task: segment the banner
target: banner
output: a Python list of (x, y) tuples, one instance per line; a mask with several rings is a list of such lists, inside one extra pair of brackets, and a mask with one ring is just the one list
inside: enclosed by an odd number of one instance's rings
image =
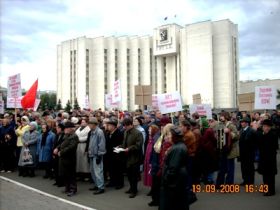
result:
[(276, 109), (276, 88), (272, 86), (258, 86), (256, 87), (255, 88), (255, 107), (253, 107), (257, 110), (262, 109)]
[(211, 104), (191, 104), (189, 108), (190, 108), (190, 115), (191, 115), (196, 112), (200, 115), (198, 116), (206, 116), (208, 120), (209, 119), (212, 119), (212, 115)]
[(40, 99), (37, 99), (35, 100), (34, 109), (32, 110), (37, 111), (38, 108), (41, 101)]
[(118, 108), (119, 108), (119, 103), (117, 102), (114, 103), (112, 100), (112, 94), (106, 94), (105, 97), (105, 106), (107, 109)]
[(2, 100), (0, 100), (0, 114), (4, 114), (4, 101)]
[(114, 82), (114, 87), (112, 97), (112, 101), (113, 103), (117, 102), (121, 102), (121, 87), (120, 80), (118, 80)]
[(84, 109), (89, 109), (89, 98), (87, 94), (85, 97), (85, 100)]
[(163, 114), (175, 112), (180, 111), (184, 110), (183, 109), (182, 107), (181, 96), (179, 92), (175, 92), (171, 93), (161, 94), (157, 95), (158, 102), (158, 106), (161, 113)]
[[(22, 108), (21, 101), (23, 97), (19, 97), (21, 98), (17, 98), (15, 103), (15, 98), (8, 98), (7, 101), (7, 108)], [(34, 111), (38, 111), (37, 110), (41, 101), (40, 99), (36, 99), (35, 101), (34, 108), (27, 108), (29, 109), (33, 109)]]
[(7, 98), (7, 108), (22, 108), (21, 101), (22, 97), (18, 98)]
[(8, 77), (7, 94), (7, 98), (18, 98), (22, 96), (21, 83), (20, 74), (18, 74)]

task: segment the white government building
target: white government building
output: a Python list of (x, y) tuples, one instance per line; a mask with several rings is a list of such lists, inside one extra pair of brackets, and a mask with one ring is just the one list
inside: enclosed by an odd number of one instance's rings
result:
[(63, 42), (57, 46), (57, 99), (61, 100), (63, 107), (69, 99), (72, 105), (76, 97), (80, 106), (84, 107), (86, 95), (88, 96), (91, 109), (104, 108), (105, 94), (112, 92), (114, 81), (120, 79), (121, 83), (122, 105), (122, 110), (133, 110), (138, 107), (135, 103), (134, 85), (151, 85), (154, 94), (175, 92), (179, 90), (184, 104), (193, 104), (193, 94), (200, 94), (202, 102), (210, 104), (216, 108), (237, 108), (237, 95), (239, 87), (239, 79), (238, 26), (227, 19), (218, 21), (206, 21), (182, 26), (175, 24), (168, 24), (160, 26), (154, 29), (153, 36), (141, 36), (101, 37), (91, 38), (81, 37)]

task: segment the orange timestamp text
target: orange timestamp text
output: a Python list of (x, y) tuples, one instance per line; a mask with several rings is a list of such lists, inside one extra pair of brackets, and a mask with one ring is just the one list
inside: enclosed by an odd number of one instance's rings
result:
[(210, 184), (203, 185), (195, 184), (197, 185), (192, 185), (192, 189), (194, 193), (206, 192), (207, 193), (239, 193), (240, 191), (240, 185), (234, 184), (225, 184), (217, 186), (212, 184), (208, 185)]

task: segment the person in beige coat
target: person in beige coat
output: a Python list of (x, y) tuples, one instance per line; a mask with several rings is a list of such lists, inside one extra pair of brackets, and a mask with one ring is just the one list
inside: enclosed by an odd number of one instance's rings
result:
[(80, 126), (75, 132), (79, 139), (79, 142), (77, 147), (76, 156), (76, 171), (79, 177), (79, 174), (81, 178), (85, 178), (87, 173), (90, 173), (89, 166), (88, 158), (86, 153), (85, 151), (88, 134), (90, 130), (88, 123), (86, 119), (82, 119), (81, 122)]

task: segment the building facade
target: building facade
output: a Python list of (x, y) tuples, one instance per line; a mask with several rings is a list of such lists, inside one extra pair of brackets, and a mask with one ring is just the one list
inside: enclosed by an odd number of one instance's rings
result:
[(134, 85), (151, 85), (154, 94), (178, 91), (181, 93), (183, 104), (192, 104), (194, 94), (201, 94), (202, 103), (208, 103), (217, 108), (235, 108), (237, 104), (237, 97), (239, 82), (238, 45), (238, 26), (229, 20), (220, 21), (206, 21), (183, 26), (172, 24), (163, 25), (154, 29), (153, 36), (98, 37), (92, 38), (81, 37), (63, 42), (57, 46), (57, 98), (65, 105), (69, 99), (72, 105), (76, 97), (82, 108), (87, 95), (89, 99), (90, 109), (104, 108), (105, 94), (112, 92), (114, 81), (119, 79), (121, 83), (122, 102), (121, 108), (125, 110), (133, 110), (138, 107), (135, 103)]
[[(280, 79), (267, 79), (265, 80), (258, 80), (254, 81), (252, 80), (244, 81), (240, 81), (240, 94), (249, 93), (254, 93), (255, 91), (255, 87), (260, 86), (272, 86), (276, 88), (278, 90), (280, 90)], [(280, 99), (277, 99), (277, 104), (280, 104)]]

